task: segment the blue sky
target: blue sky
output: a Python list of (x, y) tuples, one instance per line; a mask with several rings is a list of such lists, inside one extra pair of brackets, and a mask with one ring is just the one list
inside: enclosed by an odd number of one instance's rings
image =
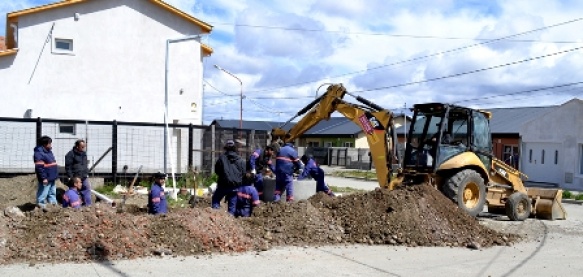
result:
[[(325, 83), (342, 83), (352, 92), (399, 113), (405, 105), (428, 102), (447, 102), (482, 108), (557, 105), (576, 97), (583, 100), (583, 84), (565, 85), (583, 81), (583, 47), (583, 35), (583, 1), (559, 0), (534, 1), (526, 0), (501, 1), (461, 0), (362, 0), (358, 1), (332, 0), (261, 1), (257, 0), (166, 0), (171, 4), (214, 26), (213, 32), (203, 41), (214, 48), (214, 54), (205, 60), (205, 87), (204, 122), (208, 123), (214, 119), (239, 119), (239, 82), (213, 67), (217, 64), (239, 77), (243, 83), (244, 120), (286, 121), (313, 99), (319, 86)], [(23, 0), (0, 2), (1, 13), (53, 2), (48, 0)], [(0, 30), (5, 30), (5, 18), (0, 22)]]

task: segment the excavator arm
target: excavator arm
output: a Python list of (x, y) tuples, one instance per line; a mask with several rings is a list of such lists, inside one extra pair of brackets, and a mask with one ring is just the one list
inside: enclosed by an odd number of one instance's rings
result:
[[(337, 111), (356, 124), (362, 129), (367, 138), (373, 163), (375, 167), (379, 185), (382, 187), (389, 187), (389, 183), (392, 175), (392, 164), (400, 160), (396, 148), (397, 139), (393, 121), (393, 113), (359, 96), (355, 96), (348, 93), (342, 84), (334, 84), (329, 86), (326, 93), (313, 101), (298, 112), (295, 116), (280, 127), (272, 129), (272, 139), (287, 142), (293, 141), (310, 129), (323, 120), (328, 120), (333, 112)], [(292, 120), (305, 114), (305, 116), (288, 131), (281, 129)], [(346, 94), (353, 96), (355, 99), (365, 105), (359, 105), (347, 102), (343, 99)]]

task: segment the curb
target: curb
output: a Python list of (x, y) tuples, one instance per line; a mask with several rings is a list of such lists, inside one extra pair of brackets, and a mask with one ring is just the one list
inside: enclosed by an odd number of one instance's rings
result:
[(562, 199), (562, 203), (575, 204), (579, 205), (583, 205), (583, 200), (566, 199)]

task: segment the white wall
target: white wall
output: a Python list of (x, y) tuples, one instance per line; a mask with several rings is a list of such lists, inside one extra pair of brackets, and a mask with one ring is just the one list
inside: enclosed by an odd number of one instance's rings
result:
[[(149, 1), (135, 0), (101, 0), (83, 3), (19, 17), (18, 52), (15, 56), (0, 57), (0, 96), (3, 102), (0, 117), (22, 117), (27, 109), (32, 109), (32, 117), (98, 120), (111, 120), (141, 122), (163, 122), (164, 100), (165, 41), (201, 33), (200, 28), (153, 4)], [(202, 124), (202, 63), (200, 43), (196, 40), (171, 44), (169, 70), (169, 122)], [(73, 39), (73, 54), (56, 54), (53, 48), (54, 38)], [(45, 43), (54, 22), (53, 39)], [(191, 111), (191, 103), (196, 103), (196, 111)], [(74, 19), (75, 12), (80, 14), (79, 21)]]
[[(520, 132), (522, 137), (522, 141), (524, 146), (523, 151), (521, 168), (529, 168), (523, 163), (528, 163), (528, 144), (531, 143), (545, 144), (551, 147), (556, 144), (561, 145), (559, 152), (560, 177), (556, 181), (562, 188), (573, 190), (583, 190), (583, 175), (580, 171), (583, 140), (583, 101), (578, 99), (574, 99), (524, 125)], [(550, 161), (554, 160), (553, 153), (549, 149), (547, 159)], [(566, 182), (568, 174), (573, 176), (572, 182)], [(525, 170), (525, 174), (529, 175), (529, 172)], [(553, 175), (553, 172), (548, 173)]]

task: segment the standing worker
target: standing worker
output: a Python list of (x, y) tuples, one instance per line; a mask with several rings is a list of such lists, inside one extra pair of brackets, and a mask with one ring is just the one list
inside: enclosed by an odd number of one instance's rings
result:
[(91, 186), (88, 179), (88, 159), (86, 153), (86, 141), (80, 139), (75, 142), (73, 149), (68, 152), (65, 157), (65, 167), (67, 176), (69, 180), (75, 177), (79, 177), (82, 182), (82, 186), (79, 190), (82, 197), (83, 206), (89, 206), (92, 204), (91, 193)]
[(158, 172), (153, 175), (154, 181), (152, 185), (148, 198), (148, 213), (156, 215), (157, 214), (167, 214), (167, 202), (164, 190), (164, 187), (166, 175), (165, 173)]
[(297, 152), (294, 148), (294, 144), (292, 142), (288, 142), (277, 152), (276, 159), (276, 188), (274, 194), (274, 201), (277, 202), (281, 200), (281, 194), (285, 188), (286, 194), (286, 201), (291, 203), (294, 199), (293, 194), (293, 173), (297, 170), (303, 170), (303, 165), (301, 161), (298, 156)]
[(305, 165), (304, 169), (298, 178), (298, 180), (304, 179), (308, 177), (308, 176), (316, 180), (316, 192), (323, 192), (331, 196), (335, 196), (334, 194), (327, 185), (324, 180), (325, 173), (321, 167), (316, 163), (315, 159), (311, 156), (304, 155), (300, 158)]
[(235, 141), (228, 139), (224, 147), (225, 153), (221, 154), (215, 164), (215, 172), (218, 176), (217, 187), (212, 196), (211, 201), (211, 207), (214, 209), (220, 209), (220, 203), (224, 197), (228, 203), (228, 212), (233, 215), (235, 214), (237, 195), (237, 190), (242, 183), (243, 176), (245, 173), (245, 160), (240, 157), (236, 152)]
[(55, 182), (58, 177), (58, 169), (55, 157), (52, 151), (52, 139), (47, 136), (42, 136), (38, 141), (37, 145), (34, 149), (33, 162), (34, 160), (36, 176), (38, 181), (38, 188), (36, 196), (37, 198), (37, 205), (44, 210), (46, 209), (46, 202), (53, 204), (57, 204), (56, 195), (56, 186)]
[(248, 168), (255, 176), (254, 180), (254, 184), (255, 188), (260, 196), (263, 194), (264, 185), (263, 184), (263, 172), (275, 172), (275, 164), (272, 163), (272, 159), (274, 156), (274, 147), (271, 145), (267, 145), (263, 150), (259, 148), (255, 150), (249, 159), (248, 164)]
[(239, 187), (237, 193), (237, 199), (236, 206), (235, 217), (250, 217), (255, 206), (259, 206), (260, 204), (259, 196), (257, 191), (253, 184), (255, 177), (253, 173), (247, 172), (243, 178), (242, 186)]
[(70, 181), (70, 185), (68, 190), (67, 190), (63, 196), (63, 201), (62, 206), (65, 208), (69, 207), (79, 209), (77, 208), (81, 208), (82, 202), (79, 192), (82, 186), (82, 182), (80, 178), (78, 177), (73, 177)]

